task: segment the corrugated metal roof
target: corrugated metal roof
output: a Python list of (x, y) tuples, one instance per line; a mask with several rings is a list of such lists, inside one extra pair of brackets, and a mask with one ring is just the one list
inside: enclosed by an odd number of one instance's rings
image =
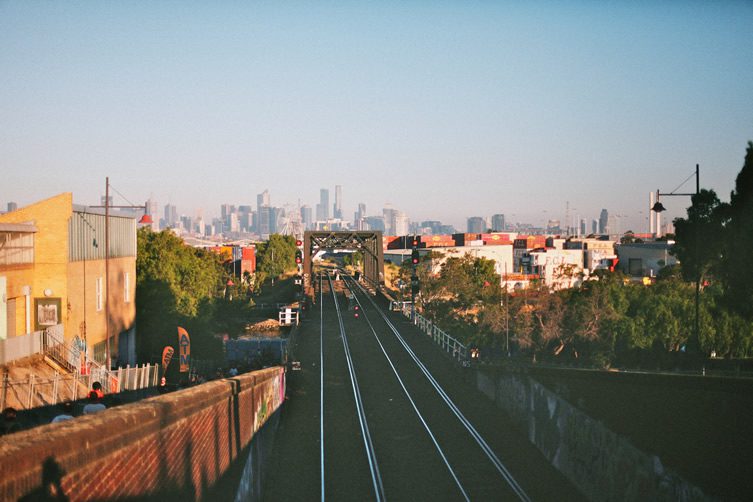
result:
[(7, 232), (30, 233), (34, 233), (38, 231), (36, 226), (30, 223), (0, 223), (0, 232)]

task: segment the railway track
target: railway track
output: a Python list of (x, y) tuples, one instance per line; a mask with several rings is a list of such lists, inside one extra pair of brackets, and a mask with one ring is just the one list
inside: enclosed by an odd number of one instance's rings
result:
[[(470, 379), (470, 371), (454, 367), (425, 337), (375, 299), (373, 295), (344, 273), (324, 272), (317, 278), (316, 307), (311, 318), (305, 320), (298, 338), (302, 371), (291, 373), (290, 386), (294, 393), (282, 414), (279, 455), (272, 469), (277, 471), (265, 488), (266, 500), (538, 500), (575, 500), (580, 498), (536, 453), (524, 438), (505, 439), (513, 433), (504, 429), (510, 427), (488, 403), (469, 402), (458, 389), (473, 389), (470, 380), (456, 387), (458, 376)], [(554, 479), (550, 488), (536, 485)]]

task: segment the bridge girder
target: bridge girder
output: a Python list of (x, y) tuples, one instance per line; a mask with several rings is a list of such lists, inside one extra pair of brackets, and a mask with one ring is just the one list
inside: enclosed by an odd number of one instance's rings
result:
[(318, 250), (333, 250), (337, 249), (346, 250), (363, 251), (364, 259), (364, 278), (375, 287), (381, 287), (384, 283), (384, 260), (382, 231), (305, 231), (304, 237), (303, 278), (305, 287), (310, 287), (313, 267), (312, 257)]

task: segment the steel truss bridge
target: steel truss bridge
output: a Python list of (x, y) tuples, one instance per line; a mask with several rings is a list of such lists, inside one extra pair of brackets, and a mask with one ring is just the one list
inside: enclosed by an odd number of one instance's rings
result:
[(312, 257), (319, 251), (350, 250), (363, 252), (363, 260), (364, 280), (376, 289), (384, 285), (384, 260), (382, 232), (378, 231), (306, 231), (304, 235), (303, 266), (303, 288), (310, 287), (313, 269)]

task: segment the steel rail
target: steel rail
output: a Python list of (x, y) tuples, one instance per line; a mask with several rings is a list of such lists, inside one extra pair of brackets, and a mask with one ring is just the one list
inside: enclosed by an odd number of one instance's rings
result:
[(357, 303), (383, 354), (391, 368), (400, 386), (430, 438), (461, 493), (466, 501), (470, 501), (470, 498), (459, 479), (454, 469), (451, 465), (434, 434), (419, 409), (415, 401), (405, 385), (403, 380), (400, 376), (392, 360), (386, 351), (371, 321), (352, 287), (346, 281), (346, 285), (350, 291), (354, 293), (354, 297)]
[(369, 300), (401, 344), (428, 380), (458, 419), (467, 430), (484, 452), (497, 470), (520, 500), (527, 502), (531, 500), (507, 468), (499, 459), (496, 454), (471, 423), (463, 414), (410, 347), (394, 325), (388, 317), (376, 303), (371, 296), (366, 293), (362, 286), (354, 281), (356, 285)]
[(384, 488), (376, 457), (376, 453), (371, 436), (360, 390), (351, 353), (348, 342), (341, 311), (333, 285), (331, 275), (327, 275), (333, 300), (337, 314), (340, 332), (349, 373), (358, 417), (370, 470), (375, 495), (377, 502), (380, 502), (385, 499)]
[(325, 474), (324, 433), (324, 366), (323, 321), (323, 277), (321, 273), (319, 277), (320, 303), (320, 459), (321, 501), (325, 501)]

